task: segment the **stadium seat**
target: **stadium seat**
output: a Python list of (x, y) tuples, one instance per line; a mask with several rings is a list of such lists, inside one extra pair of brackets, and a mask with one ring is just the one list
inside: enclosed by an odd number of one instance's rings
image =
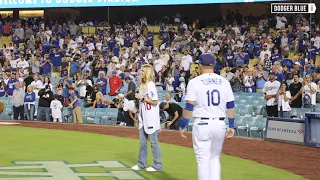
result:
[(263, 110), (264, 112), (264, 106), (254, 105), (250, 107), (250, 112), (252, 116), (263, 116), (264, 114)]
[(239, 136), (237, 135), (239, 135), (238, 129), (240, 126), (240, 128), (244, 126), (245, 126), (245, 122), (243, 121), (244, 117), (245, 116), (236, 115), (235, 118), (235, 135)]
[(102, 122), (101, 118), (105, 116), (107, 116), (107, 112), (105, 108), (97, 108), (96, 111), (96, 117), (95, 115), (96, 124), (102, 124)]
[(299, 108), (291, 108), (290, 117), (294, 119), (300, 119), (301, 117), (301, 109)]
[(12, 107), (6, 107), (5, 106), (4, 111), (5, 112), (1, 113), (0, 117), (1, 115), (1, 119), (6, 120), (13, 120), (13, 112)]
[(246, 101), (247, 106), (248, 105), (255, 106), (261, 105), (261, 102), (259, 100), (255, 100), (254, 98), (251, 100)]
[(112, 122), (117, 121), (118, 113), (118, 109), (114, 108), (108, 108), (107, 111), (107, 115), (110, 121)]
[(96, 124), (96, 119), (95, 121), (96, 113), (95, 108), (84, 108), (82, 112), (83, 120), (85, 124)]
[(300, 110), (301, 114), (300, 115), (301, 119), (304, 119), (305, 117), (305, 113), (313, 111), (309, 108), (301, 108)]
[(235, 104), (239, 105), (243, 105), (246, 104), (246, 100), (237, 100), (236, 98), (235, 103)]
[(242, 125), (237, 127), (237, 132), (239, 136), (244, 136), (248, 137), (249, 136), (248, 131), (248, 129), (249, 125), (253, 125), (256, 119), (255, 117), (249, 116), (244, 116), (242, 120)]
[(252, 99), (252, 96), (246, 95), (242, 95), (240, 98), (240, 100), (243, 100), (248, 101)]
[(72, 123), (73, 121), (73, 109), (69, 108), (65, 108), (67, 107), (63, 108), (63, 117), (62, 117), (64, 122), (68, 123)]
[(240, 107), (239, 105), (237, 109), (236, 107), (236, 114), (241, 115), (250, 115), (251, 114), (250, 111), (250, 105), (241, 105)]
[(266, 120), (268, 120), (264, 117), (257, 117), (256, 121), (255, 119), (255, 124), (251, 127), (249, 129), (249, 137), (262, 138), (266, 137), (265, 136)]

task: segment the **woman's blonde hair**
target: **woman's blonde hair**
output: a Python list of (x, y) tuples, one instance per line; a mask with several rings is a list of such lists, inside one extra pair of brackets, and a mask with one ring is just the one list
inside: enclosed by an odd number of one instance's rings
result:
[(29, 87), (31, 89), (31, 93), (33, 91), (33, 87), (30, 85), (27, 86), (27, 90), (29, 93)]
[(148, 64), (146, 64), (142, 66), (141, 70), (145, 73), (145, 77), (141, 77), (141, 79), (140, 92), (145, 93), (146, 93), (147, 89), (147, 85), (150, 81), (154, 81), (154, 70), (152, 66)]
[(96, 100), (99, 100), (103, 98), (103, 94), (101, 92), (97, 92), (96, 95)]

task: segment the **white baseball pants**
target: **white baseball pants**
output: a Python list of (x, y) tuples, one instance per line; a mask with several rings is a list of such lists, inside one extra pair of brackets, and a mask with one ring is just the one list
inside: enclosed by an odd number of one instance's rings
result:
[(193, 140), (193, 146), (196, 158), (198, 165), (198, 180), (221, 180), (221, 173), (220, 156), (222, 149), (225, 137), (226, 130), (226, 126), (224, 120), (219, 120), (219, 118), (212, 119), (206, 120), (201, 120), (201, 118), (196, 118), (193, 125), (193, 130), (192, 134)]

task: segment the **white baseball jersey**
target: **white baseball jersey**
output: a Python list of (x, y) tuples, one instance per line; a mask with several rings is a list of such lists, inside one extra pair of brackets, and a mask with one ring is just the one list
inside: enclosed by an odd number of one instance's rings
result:
[(187, 91), (186, 100), (189, 101), (195, 101), (196, 103), (193, 113), (193, 117), (198, 118), (215, 118), (226, 117), (226, 113), (227, 109), (226, 105), (227, 103), (235, 100), (231, 86), (228, 80), (219, 75), (212, 73), (207, 73), (199, 76), (195, 78), (190, 81), (187, 87)]
[[(145, 131), (147, 134), (151, 134), (160, 129), (160, 123), (159, 108), (159, 104), (153, 105), (148, 104), (144, 102), (140, 102), (139, 105), (139, 113), (140, 111), (139, 118), (139, 129), (143, 127)], [(150, 98), (152, 100), (156, 101), (158, 100), (158, 96), (156, 87), (154, 82), (149, 82), (147, 85), (147, 90), (145, 93), (141, 92), (140, 93), (142, 96)]]
[[(267, 81), (264, 86), (263, 91), (266, 95), (277, 95), (278, 92), (281, 84), (280, 83), (279, 81), (275, 81), (273, 82)], [(277, 100), (276, 102), (275, 98), (270, 98), (267, 102), (267, 106), (272, 106), (277, 105)]]
[(52, 102), (51, 100), (50, 106), (52, 114), (53, 119), (54, 118), (61, 118), (62, 114), (61, 110), (63, 107), (60, 101), (58, 100), (53, 100)]

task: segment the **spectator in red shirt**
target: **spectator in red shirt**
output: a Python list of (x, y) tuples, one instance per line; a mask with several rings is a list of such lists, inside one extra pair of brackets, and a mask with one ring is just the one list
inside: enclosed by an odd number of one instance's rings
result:
[(3, 27), (3, 35), (5, 36), (9, 36), (11, 31), (11, 28), (9, 23), (5, 23), (5, 25)]
[(109, 95), (111, 96), (115, 96), (118, 92), (122, 86), (122, 82), (123, 83), (121, 78), (118, 76), (117, 75), (117, 71), (113, 70), (115, 71), (112, 71), (112, 75), (109, 79), (110, 88), (110, 92)]

